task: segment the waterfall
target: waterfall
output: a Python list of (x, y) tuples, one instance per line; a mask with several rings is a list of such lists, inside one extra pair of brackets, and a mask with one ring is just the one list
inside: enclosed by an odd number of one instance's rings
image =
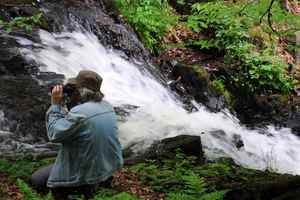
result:
[[(133, 110), (125, 122), (119, 122), (119, 136), (121, 143), (125, 146), (139, 142), (146, 146), (155, 140), (183, 134), (194, 135), (200, 135), (206, 155), (212, 159), (225, 156), (233, 158), (235, 162), (246, 167), (258, 169), (264, 169), (268, 168), (283, 173), (300, 174), (300, 141), (288, 128), (277, 129), (270, 125), (266, 130), (250, 130), (241, 125), (237, 119), (228, 112), (212, 113), (200, 106), (197, 112), (189, 113), (183, 108), (183, 104), (160, 81), (156, 80), (141, 62), (132, 62), (119, 52), (106, 48), (100, 44), (96, 36), (88, 32), (67, 32), (56, 34), (52, 34), (45, 31), (40, 31), (41, 43), (35, 43), (27, 39), (19, 38), (18, 40), (24, 47), (22, 52), (27, 59), (32, 59), (40, 65), (41, 71), (50, 71), (64, 74), (67, 78), (76, 76), (81, 69), (89, 69), (98, 72), (103, 78), (103, 85), (102, 90), (107, 100), (111, 102), (114, 106), (131, 105), (137, 106), (137, 109)], [(244, 142), (244, 147), (238, 149), (233, 141), (237, 137)]]

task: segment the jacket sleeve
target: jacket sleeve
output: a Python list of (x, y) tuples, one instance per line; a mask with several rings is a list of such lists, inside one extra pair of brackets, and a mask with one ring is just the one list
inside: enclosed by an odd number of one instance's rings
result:
[(69, 113), (64, 112), (61, 106), (57, 105), (52, 105), (48, 110), (46, 116), (46, 121), (47, 131), (48, 137), (51, 142), (58, 143), (62, 143), (65, 141), (70, 140), (76, 136), (83, 123), (84, 119), (86, 118), (85, 116), (75, 112), (70, 111)]

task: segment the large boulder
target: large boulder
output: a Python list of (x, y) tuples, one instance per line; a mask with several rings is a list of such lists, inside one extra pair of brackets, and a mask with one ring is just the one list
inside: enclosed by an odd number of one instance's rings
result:
[(154, 143), (147, 149), (143, 152), (138, 152), (137, 154), (133, 154), (133, 152), (130, 147), (124, 150), (125, 164), (133, 164), (147, 160), (158, 160), (173, 159), (176, 157), (176, 153), (178, 149), (183, 153), (188, 156), (192, 156), (196, 157), (199, 163), (204, 163), (205, 157), (202, 149), (201, 136), (180, 135), (178, 136), (164, 139), (160, 141)]

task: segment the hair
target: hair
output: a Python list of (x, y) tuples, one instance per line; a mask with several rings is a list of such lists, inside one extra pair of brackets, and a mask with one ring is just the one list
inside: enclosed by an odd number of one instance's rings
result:
[(81, 98), (81, 101), (84, 102), (93, 101), (97, 102), (101, 102), (104, 96), (100, 91), (98, 91), (96, 92), (85, 87), (81, 88), (78, 89), (78, 90), (80, 94)]

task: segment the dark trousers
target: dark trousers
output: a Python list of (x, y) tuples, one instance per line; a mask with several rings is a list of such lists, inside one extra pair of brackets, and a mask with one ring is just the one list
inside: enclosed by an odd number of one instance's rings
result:
[[(83, 195), (85, 199), (91, 199), (96, 189), (96, 185), (81, 185), (83, 186), (73, 187), (65, 187), (51, 188), (51, 191), (53, 196), (55, 200), (68, 200), (68, 195), (73, 194)], [(31, 180), (31, 181), (33, 188), (41, 192), (45, 192), (50, 190), (47, 187), (47, 182), (53, 165), (49, 165), (44, 167), (43, 167), (38, 170), (32, 175)]]

